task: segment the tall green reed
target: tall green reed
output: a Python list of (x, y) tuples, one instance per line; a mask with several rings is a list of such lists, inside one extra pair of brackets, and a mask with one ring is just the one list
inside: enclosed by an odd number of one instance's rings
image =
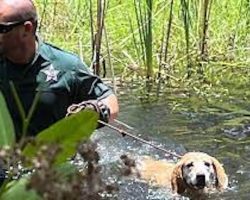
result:
[(169, 15), (168, 19), (166, 23), (167, 24), (163, 26), (163, 31), (161, 43), (161, 46), (159, 58), (159, 62), (158, 77), (156, 78), (160, 79), (161, 77), (162, 67), (166, 66), (168, 61), (168, 57), (167, 59), (169, 48), (170, 36), (172, 27), (173, 15), (173, 10), (174, 0), (171, 0), (170, 4)]
[(212, 0), (203, 0), (205, 1), (200, 1), (201, 5), (202, 3), (201, 10), (202, 20), (201, 24), (200, 37), (201, 41), (200, 44), (200, 48), (201, 60), (203, 61), (207, 60), (208, 49), (206, 40), (208, 39), (208, 33), (209, 19), (210, 9), (211, 11)]
[[(104, 26), (105, 13), (107, 8), (107, 1), (105, 0), (97, 0), (97, 8), (96, 27), (96, 32), (91, 34), (92, 36), (93, 41), (92, 44), (92, 51), (93, 49), (92, 56), (92, 63), (91, 65), (93, 69), (95, 74), (100, 75), (101, 59), (101, 52), (102, 38)], [(94, 22), (93, 17), (93, 13), (90, 13), (91, 19), (90, 17), (91, 23), (91, 31), (94, 31), (93, 24)], [(90, 0), (90, 12), (93, 12), (92, 5), (92, 0)]]
[[(172, 83), (179, 84), (178, 81), (189, 77), (190, 81), (201, 77), (205, 77), (209, 80), (218, 84), (226, 78), (220, 72), (228, 74), (228, 77), (237, 77), (231, 75), (233, 70), (237, 70), (243, 76), (247, 76), (245, 65), (247, 67), (249, 63), (249, 0), (223, 0), (219, 1), (205, 0), (187, 0), (173, 1), (157, 0), (153, 1), (139, 0), (130, 0), (126, 1), (109, 1), (109, 8), (105, 10), (108, 14), (105, 20), (105, 26), (109, 41), (106, 49), (102, 48), (101, 57), (109, 56), (110, 61), (114, 63), (115, 70), (122, 73), (131, 74), (135, 74), (140, 77), (145, 74), (144, 69), (137, 66), (145, 66), (147, 78), (157, 69), (159, 78), (162, 74), (166, 77), (176, 77)], [(67, 0), (38, 0), (40, 7), (40, 11), (43, 25), (41, 26), (43, 36), (51, 42), (63, 48), (79, 52), (77, 44), (81, 43), (80, 47), (83, 55), (90, 63), (93, 52), (90, 40), (94, 43), (97, 30), (97, 1)], [(136, 64), (136, 73), (127, 73), (126, 68), (131, 65), (131, 61)], [(83, 5), (91, 3), (94, 5), (87, 7), (93, 9), (88, 11)], [(57, 16), (54, 16), (54, 24), (52, 21), (55, 9)], [(103, 39), (101, 47), (106, 44)], [(90, 13), (92, 13), (92, 23), (90, 19), (91, 17)], [(129, 13), (124, 16), (121, 13)], [(126, 52), (127, 56), (120, 52)], [(159, 66), (154, 64), (158, 61)], [(56, 5), (56, 10), (52, 5)], [(159, 57), (159, 61), (154, 59)], [(122, 78), (127, 76), (122, 74)], [(164, 31), (162, 27), (164, 23)]]
[(46, 9), (48, 5), (48, 0), (44, 0), (41, 4), (43, 8), (41, 10), (41, 14), (40, 16), (39, 27), (38, 26), (39, 33), (41, 29), (45, 18), (46, 13)]
[(208, 42), (209, 20), (212, 6), (213, 2), (212, 0), (202, 0), (200, 1), (199, 2), (200, 14), (200, 18), (197, 19), (197, 23), (199, 27), (199, 37), (198, 41), (201, 41), (199, 42), (200, 62), (199, 73), (202, 74), (203, 74), (204, 70), (204, 63), (205, 63), (209, 60), (208, 55), (209, 57), (208, 46)]
[(153, 27), (152, 23), (153, 21), (152, 17), (153, 7), (153, 0), (143, 0), (145, 1), (139, 0), (134, 0), (134, 5), (138, 30), (139, 30), (140, 46), (140, 51), (142, 55), (143, 62), (146, 68), (146, 76), (148, 79), (153, 77), (153, 40), (152, 31)]
[(191, 70), (192, 64), (191, 66), (190, 49), (190, 32), (191, 20), (189, 6), (190, 0), (180, 0), (181, 4), (181, 8), (182, 16), (184, 27), (185, 35), (186, 49), (187, 67), (187, 76), (190, 77), (191, 75)]

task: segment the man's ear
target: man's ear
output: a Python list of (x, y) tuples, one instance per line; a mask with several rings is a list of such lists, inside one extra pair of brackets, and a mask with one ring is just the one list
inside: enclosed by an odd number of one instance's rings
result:
[(31, 32), (33, 35), (34, 29), (33, 31), (34, 28), (33, 23), (31, 21), (28, 21), (24, 22), (24, 36), (26, 36), (30, 34)]

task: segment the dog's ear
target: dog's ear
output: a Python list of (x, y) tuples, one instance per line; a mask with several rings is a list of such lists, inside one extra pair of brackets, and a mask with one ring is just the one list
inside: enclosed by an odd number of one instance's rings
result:
[(186, 188), (183, 178), (182, 174), (182, 170), (183, 162), (178, 162), (180, 163), (177, 163), (171, 175), (171, 184), (173, 193), (175, 193), (176, 195), (176, 193), (180, 194), (184, 193)]
[(226, 174), (225, 170), (222, 165), (216, 158), (212, 157), (210, 158), (212, 158), (213, 166), (215, 170), (216, 174), (216, 186), (218, 189), (219, 190), (223, 190), (227, 188), (228, 184), (228, 176)]

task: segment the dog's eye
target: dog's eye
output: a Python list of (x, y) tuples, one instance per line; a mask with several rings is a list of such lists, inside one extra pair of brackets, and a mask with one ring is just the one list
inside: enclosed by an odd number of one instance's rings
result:
[(205, 166), (210, 167), (211, 164), (209, 162), (205, 162)]
[(189, 163), (185, 166), (187, 166), (187, 168), (191, 168), (193, 166), (193, 162)]

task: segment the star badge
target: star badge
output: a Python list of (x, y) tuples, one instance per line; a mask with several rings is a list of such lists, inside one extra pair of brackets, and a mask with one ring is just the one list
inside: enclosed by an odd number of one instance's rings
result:
[(58, 79), (58, 77), (59, 71), (54, 68), (52, 64), (51, 65), (46, 68), (47, 69), (42, 70), (42, 71), (46, 76), (46, 82), (53, 80), (53, 81), (57, 81)]

